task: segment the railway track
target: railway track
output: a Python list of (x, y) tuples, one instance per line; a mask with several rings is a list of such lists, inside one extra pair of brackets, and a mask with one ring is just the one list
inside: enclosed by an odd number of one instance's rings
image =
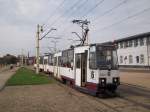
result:
[[(62, 87), (65, 88), (66, 91), (70, 93), (69, 94), (77, 96), (80, 100), (83, 100), (83, 102), (90, 103), (90, 100), (93, 100), (99, 103), (99, 105), (103, 105), (109, 109), (107, 110), (110, 110), (114, 112), (129, 111), (133, 111), (133, 112), (137, 110), (139, 110), (143, 112), (149, 112), (150, 110), (150, 102), (145, 102), (139, 99), (143, 98), (146, 99), (150, 101), (150, 97), (149, 92), (150, 94), (149, 90), (144, 89), (146, 88), (137, 87), (130, 85), (125, 84), (125, 85), (123, 84), (120, 86), (117, 92), (117, 96), (112, 98), (105, 98), (105, 99), (94, 97), (89, 95), (85, 95), (85, 97), (84, 98), (77, 95), (73, 93), (73, 91), (66, 86), (62, 84), (58, 84)], [(135, 98), (136, 95), (136, 100)], [(91, 99), (89, 100), (86, 99)]]

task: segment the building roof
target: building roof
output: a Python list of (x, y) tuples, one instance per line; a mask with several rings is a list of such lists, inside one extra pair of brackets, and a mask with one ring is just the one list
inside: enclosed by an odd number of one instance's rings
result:
[(113, 41), (115, 42), (119, 42), (131, 40), (135, 39), (142, 38), (150, 36), (150, 32), (145, 32), (147, 33), (143, 33), (131, 36), (120, 39)]

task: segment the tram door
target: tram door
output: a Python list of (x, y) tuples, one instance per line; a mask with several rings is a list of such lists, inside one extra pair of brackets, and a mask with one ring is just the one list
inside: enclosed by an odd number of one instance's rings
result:
[(75, 77), (75, 81), (76, 85), (84, 87), (86, 82), (87, 74), (87, 52), (83, 52), (85, 53), (79, 53), (75, 55), (76, 64), (76, 68), (75, 73), (76, 74)]
[(85, 86), (87, 75), (87, 52), (83, 53), (81, 55), (81, 86)]

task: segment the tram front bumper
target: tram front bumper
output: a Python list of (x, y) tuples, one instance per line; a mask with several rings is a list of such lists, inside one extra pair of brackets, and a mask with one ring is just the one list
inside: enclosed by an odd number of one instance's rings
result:
[(119, 84), (120, 86), (120, 81), (119, 77), (115, 77), (113, 78), (112, 79), (112, 83), (107, 83), (107, 79), (105, 78), (100, 78), (99, 81), (99, 86), (98, 84), (100, 90), (101, 89), (116, 89)]

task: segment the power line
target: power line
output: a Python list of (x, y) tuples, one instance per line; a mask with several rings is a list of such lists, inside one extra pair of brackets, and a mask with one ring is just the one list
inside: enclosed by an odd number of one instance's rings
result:
[(73, 9), (81, 0), (79, 0), (73, 4), (69, 9), (65, 11), (66, 12), (62, 14), (52, 22), (49, 26), (50, 26), (54, 25), (57, 21), (65, 15), (65, 13), (70, 12), (72, 8)]
[(83, 15), (83, 17), (88, 15), (89, 14), (100, 5), (106, 0), (102, 0), (100, 1), (93, 7), (89, 10), (88, 11), (88, 12)]
[(58, 9), (64, 4), (66, 0), (63, 0), (53, 12), (47, 19), (43, 24), (44, 27), (46, 24), (50, 19), (51, 18), (55, 15)]
[[(93, 7), (88, 10), (89, 11), (85, 13), (82, 17), (83, 19), (83, 17), (88, 15), (89, 14), (100, 5), (106, 0), (102, 0), (100, 1)], [(64, 31), (70, 27), (70, 25), (63, 30)]]
[[(73, 12), (76, 12), (74, 14), (76, 14), (78, 12), (76, 11), (80, 9), (84, 7), (81, 7), (86, 4), (89, 0), (85, 0), (83, 3), (76, 7), (78, 8), (76, 8), (77, 10), (73, 11), (71, 14), (73, 14)], [(68, 21), (70, 18), (69, 17), (64, 21)], [(61, 25), (58, 27), (61, 28), (63, 26)], [(67, 29), (69, 26), (71, 25), (67, 25)]]
[(99, 20), (98, 19), (106, 15), (114, 10), (127, 3), (128, 0), (125, 0), (120, 3), (116, 5), (102, 14), (103, 15), (98, 16), (98, 18), (94, 18), (97, 20), (93, 20), (98, 22)]
[[(89, 10), (88, 11), (88, 12), (83, 15), (83, 17), (89, 14), (90, 13), (101, 4), (106, 0), (102, 0), (100, 1), (93, 7)], [(71, 6), (71, 8), (67, 10), (69, 13), (70, 10), (71, 9), (75, 7), (76, 7), (76, 5), (81, 1), (79, 0), (77, 2)], [(64, 16), (64, 14), (62, 15), (55, 20), (50, 26), (54, 25), (60, 18)]]
[(134, 15), (129, 16), (121, 20), (110, 25), (102, 28), (99, 30), (104, 30), (109, 29), (109, 28), (119, 24), (125, 21), (137, 16), (145, 12), (150, 10), (150, 8), (147, 8), (139, 12), (134, 14)]

